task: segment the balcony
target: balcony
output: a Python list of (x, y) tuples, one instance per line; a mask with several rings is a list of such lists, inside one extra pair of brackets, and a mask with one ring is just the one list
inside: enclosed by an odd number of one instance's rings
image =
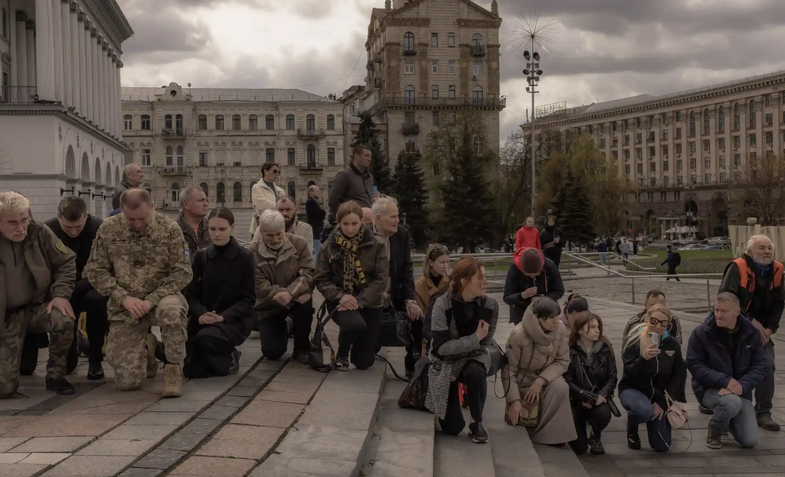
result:
[(496, 98), (497, 97), (485, 98), (446, 98), (414, 97), (390, 96), (381, 99), (366, 111), (369, 115), (375, 115), (381, 111), (387, 109), (402, 109), (411, 110), (420, 107), (425, 108), (454, 107), (465, 108), (486, 108), (496, 110), (500, 110), (506, 108), (506, 97)]
[(36, 87), (32, 86), (4, 86), (0, 91), (0, 104), (6, 103), (11, 104), (17, 104), (34, 103), (38, 102), (38, 97), (36, 91)]
[(185, 137), (185, 128), (177, 128), (173, 129), (169, 128), (163, 128), (162, 131), (162, 137), (172, 139), (181, 139)]
[(486, 47), (485, 45), (477, 44), (473, 44), (470, 48), (470, 52), (471, 56), (476, 57), (482, 57), (486, 56)]
[(321, 165), (315, 162), (310, 162), (306, 165), (299, 166), (299, 170), (300, 174), (307, 175), (321, 175), (324, 169)]
[(420, 131), (419, 123), (415, 123), (411, 124), (404, 124), (402, 127), (402, 134), (405, 136), (419, 135)]
[(167, 176), (172, 175), (186, 175), (186, 170), (184, 166), (166, 166), (164, 167), (157, 167), (156, 169), (159, 174)]
[(314, 129), (298, 129), (297, 132), (298, 138), (305, 140), (318, 140), (325, 137), (326, 135), (323, 129), (317, 131)]
[(417, 54), (417, 50), (412, 46), (413, 47), (404, 47), (403, 52), (403, 56), (414, 56)]

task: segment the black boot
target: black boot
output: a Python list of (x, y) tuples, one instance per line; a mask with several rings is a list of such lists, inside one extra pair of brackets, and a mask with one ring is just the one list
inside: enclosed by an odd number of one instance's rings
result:
[(488, 434), (484, 427), (482, 422), (469, 423), (470, 435), (474, 443), (487, 443), (489, 439)]
[(102, 380), (106, 377), (104, 371), (102, 367), (102, 363), (100, 362), (89, 362), (89, 369), (87, 375), (87, 380)]
[(605, 455), (604, 447), (601, 441), (601, 437), (599, 435), (595, 435), (593, 431), (589, 438), (589, 442), (590, 452), (593, 455)]
[(232, 360), (228, 371), (230, 375), (238, 373), (240, 367), (239, 363), (241, 355), (241, 352), (236, 349), (231, 353)]
[(633, 427), (627, 426), (627, 439), (628, 447), (633, 450), (641, 450), (641, 441), (639, 435), (637, 426)]
[(69, 383), (65, 378), (61, 378), (57, 380), (51, 379), (48, 375), (45, 379), (46, 387), (47, 390), (56, 392), (59, 395), (72, 395), (76, 392), (74, 386)]

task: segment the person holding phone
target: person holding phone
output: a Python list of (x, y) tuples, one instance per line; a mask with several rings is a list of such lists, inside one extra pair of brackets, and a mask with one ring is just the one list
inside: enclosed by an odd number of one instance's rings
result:
[(566, 237), (562, 230), (556, 227), (556, 220), (554, 216), (549, 216), (547, 219), (546, 226), (540, 233), (540, 240), (544, 254), (548, 258), (558, 267), (559, 267), (563, 246), (566, 244)]
[(627, 434), (628, 448), (635, 450), (641, 449), (641, 441), (638, 432), (639, 425), (646, 422), (649, 444), (655, 452), (667, 452), (672, 444), (671, 427), (665, 414), (668, 410), (666, 394), (674, 401), (682, 403), (686, 402), (685, 389), (687, 370), (678, 340), (666, 333), (672, 326), (673, 317), (670, 311), (662, 305), (655, 305), (647, 310), (643, 324), (633, 333), (632, 338), (625, 345), (622, 353), (623, 367), (623, 376), (619, 385), (620, 400), (622, 405), (628, 412)]
[(503, 295), (504, 302), (510, 306), (510, 322), (514, 324), (520, 323), (526, 310), (533, 302), (542, 297), (547, 297), (557, 302), (564, 295), (564, 286), (558, 268), (550, 259), (546, 258), (541, 250), (530, 248), (516, 250), (506, 277)]

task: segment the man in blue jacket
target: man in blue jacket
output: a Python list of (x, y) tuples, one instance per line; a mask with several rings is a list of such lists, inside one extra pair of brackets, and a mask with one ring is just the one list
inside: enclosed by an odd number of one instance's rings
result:
[(752, 391), (762, 383), (766, 374), (767, 364), (766, 355), (758, 331), (741, 313), (738, 297), (725, 291), (717, 296), (713, 312), (707, 318), (705, 322), (694, 330), (689, 340), (686, 364), (692, 375), (692, 387), (699, 403), (715, 412), (709, 422), (706, 446), (712, 449), (720, 449), (722, 445), (721, 438), (723, 433), (729, 431), (741, 447), (750, 448), (756, 446), (758, 439), (758, 429), (755, 411), (752, 402)]

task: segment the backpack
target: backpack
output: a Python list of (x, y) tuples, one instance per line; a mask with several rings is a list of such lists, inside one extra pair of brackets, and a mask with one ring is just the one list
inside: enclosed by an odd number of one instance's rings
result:
[(674, 260), (675, 266), (680, 266), (681, 264), (681, 255), (678, 253), (674, 253)]

